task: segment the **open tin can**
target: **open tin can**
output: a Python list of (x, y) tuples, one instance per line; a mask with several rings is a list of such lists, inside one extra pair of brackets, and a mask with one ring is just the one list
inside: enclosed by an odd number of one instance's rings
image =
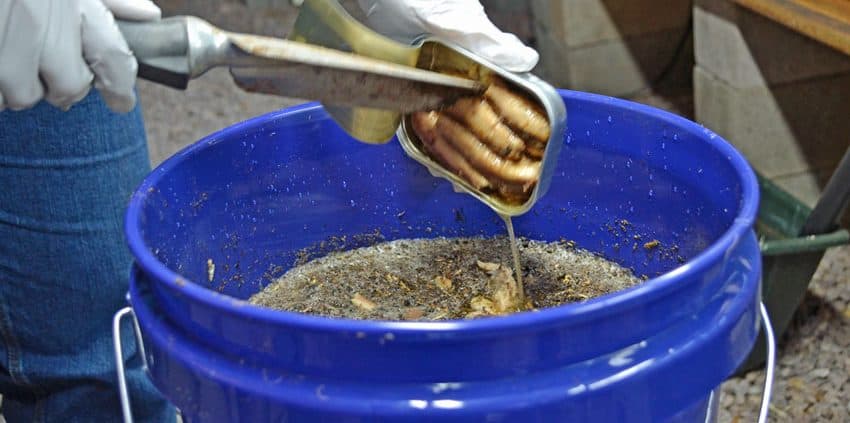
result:
[(420, 53), (416, 66), (427, 70), (464, 76), (488, 85), (495, 76), (508, 84), (511, 90), (523, 92), (544, 110), (550, 126), (550, 131), (541, 162), (539, 178), (528, 198), (520, 204), (513, 204), (502, 200), (497, 196), (483, 192), (430, 157), (423, 149), (423, 143), (414, 131), (410, 116), (404, 116), (397, 132), (397, 136), (407, 155), (427, 167), (434, 175), (447, 179), (453, 183), (455, 187), (479, 199), (501, 215), (508, 216), (516, 216), (527, 212), (548, 189), (563, 142), (566, 122), (566, 111), (563, 101), (554, 88), (539, 78), (529, 73), (518, 74), (507, 71), (496, 66), (457, 45), (428, 36), (414, 44), (419, 47)]
[(481, 82), (486, 86), (497, 77), (507, 84), (511, 91), (523, 93), (544, 110), (551, 129), (540, 164), (540, 174), (530, 194), (521, 204), (510, 203), (497, 196), (480, 190), (434, 160), (423, 149), (423, 144), (413, 129), (409, 116), (403, 116), (397, 112), (375, 109), (328, 106), (324, 107), (334, 120), (353, 137), (368, 143), (386, 143), (395, 134), (408, 155), (429, 169), (433, 175), (450, 180), (456, 189), (474, 196), (503, 216), (516, 216), (527, 212), (548, 189), (563, 141), (566, 124), (566, 112), (564, 104), (558, 93), (551, 85), (529, 73), (518, 74), (504, 70), (481, 57), (453, 43), (429, 36), (418, 39), (411, 44), (402, 44), (377, 33), (356, 20), (336, 0), (306, 0), (301, 6), (290, 39), (336, 49), (432, 71), (452, 74)]

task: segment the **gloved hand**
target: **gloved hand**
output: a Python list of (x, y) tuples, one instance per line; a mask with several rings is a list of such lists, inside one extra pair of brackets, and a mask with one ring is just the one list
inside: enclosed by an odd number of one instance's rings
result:
[(381, 33), (398, 41), (408, 43), (421, 34), (431, 34), (455, 43), (511, 71), (518, 72), (530, 71), (537, 63), (539, 56), (536, 51), (524, 45), (515, 35), (503, 32), (496, 27), (485, 14), (483, 7), (478, 0), (358, 0), (361, 8), (368, 17), (370, 27)]
[(134, 91), (137, 63), (115, 23), (112, 15), (129, 20), (152, 20), (160, 18), (160, 9), (149, 0), (0, 0), (0, 110), (7, 107), (13, 110), (25, 109), (44, 99), (55, 106), (66, 109), (86, 96), (93, 82), (110, 108), (118, 112), (132, 111), (136, 100)]

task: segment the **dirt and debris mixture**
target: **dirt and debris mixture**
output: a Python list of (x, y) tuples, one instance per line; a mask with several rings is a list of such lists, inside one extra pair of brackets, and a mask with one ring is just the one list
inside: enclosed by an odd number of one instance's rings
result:
[(490, 238), (448, 238), (398, 240), (349, 251), (334, 253), (295, 267), (250, 299), (255, 304), (277, 309), (328, 316), (364, 319), (422, 321), (482, 317), (555, 306), (585, 300), (629, 287), (642, 282), (627, 269), (581, 249), (566, 241), (548, 243), (519, 239), (525, 297), (521, 300), (513, 272), (510, 248), (506, 237)]

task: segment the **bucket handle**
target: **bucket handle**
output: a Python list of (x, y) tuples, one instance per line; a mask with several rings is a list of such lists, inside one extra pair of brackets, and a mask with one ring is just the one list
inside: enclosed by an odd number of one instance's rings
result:
[(775, 337), (769, 317), (767, 309), (763, 302), (760, 302), (760, 312), (762, 320), (761, 324), (765, 334), (767, 353), (765, 369), (765, 379), (762, 400), (759, 413), (758, 423), (767, 423), (772, 392), (773, 388), (776, 352), (776, 346)]
[(133, 323), (133, 329), (139, 354), (142, 360), (144, 370), (147, 371), (148, 367), (146, 355), (139, 325), (132, 308), (129, 305), (120, 310), (114, 315), (112, 328), (113, 342), (120, 399), (124, 423), (133, 423), (133, 419), (125, 374), (123, 348), (121, 338), (121, 323), (124, 317), (130, 317)]
[[(139, 325), (132, 308), (128, 306), (118, 311), (113, 318), (113, 340), (119, 391), (124, 423), (133, 423), (133, 419), (125, 375), (123, 352), (121, 337), (121, 321), (128, 316), (132, 319), (138, 352), (142, 359), (144, 371), (148, 369), (147, 359)], [(758, 423), (767, 423), (768, 419), (770, 401), (773, 388), (775, 363), (775, 339), (766, 306), (760, 302), (761, 325), (765, 333), (767, 348), (767, 354), (765, 380), (762, 399), (759, 414)]]

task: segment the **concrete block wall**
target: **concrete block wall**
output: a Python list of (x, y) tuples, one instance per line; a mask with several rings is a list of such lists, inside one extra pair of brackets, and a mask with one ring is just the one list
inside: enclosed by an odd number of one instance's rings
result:
[[(625, 96), (649, 87), (668, 68), (688, 34), (691, 0), (533, 0), (530, 2), (536, 45), (541, 54), (541, 62), (536, 72), (557, 85), (574, 89), (618, 96)], [(676, 68), (683, 83), (688, 85), (690, 65)], [(690, 54), (684, 59), (690, 62)]]
[[(626, 96), (645, 89), (657, 82), (663, 74), (668, 85), (690, 88), (691, 80), (690, 71), (693, 59), (690, 43), (680, 49), (682, 43), (689, 40), (689, 21), (691, 14), (691, 0), (481, 0), (488, 14), (498, 27), (516, 34), (521, 40), (541, 51), (541, 62), (534, 71), (557, 86), (618, 96)], [(240, 0), (248, 5), (258, 9), (291, 9), (291, 0)], [(355, 2), (347, 0), (342, 3), (348, 7)], [(681, 56), (675, 56), (680, 52), (686, 52)]]
[(506, 0), (480, 0), (488, 16), (495, 25), (502, 30), (514, 34), (527, 45), (536, 46), (536, 38), (533, 28), (532, 14), (530, 3), (526, 1)]
[(696, 119), (737, 146), (758, 171), (811, 206), (817, 199), (821, 188), (850, 143), (850, 58), (792, 30), (726, 0), (697, 0), (694, 12), (694, 35), (696, 65), (693, 72)]

